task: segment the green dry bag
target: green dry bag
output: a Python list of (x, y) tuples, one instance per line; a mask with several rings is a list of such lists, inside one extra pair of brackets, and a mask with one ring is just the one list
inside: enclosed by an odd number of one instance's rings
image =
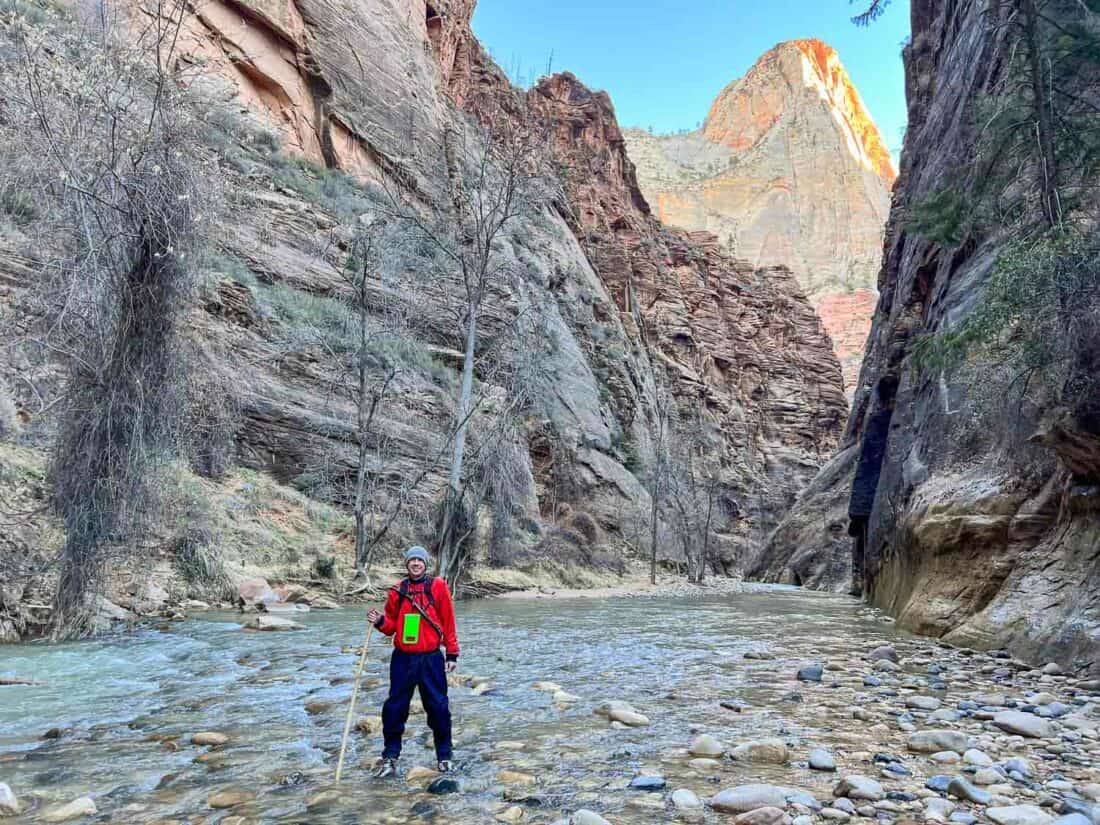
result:
[(418, 643), (421, 617), (418, 613), (406, 613), (404, 617), (402, 632), (402, 643), (410, 645)]

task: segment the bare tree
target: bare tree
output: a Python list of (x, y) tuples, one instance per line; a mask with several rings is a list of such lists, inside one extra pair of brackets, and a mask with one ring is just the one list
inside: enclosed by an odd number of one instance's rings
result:
[[(459, 348), (462, 353), (462, 370), (450, 441), (450, 459), (446, 492), (437, 512), (435, 541), (439, 574), (453, 583), (465, 565), (477, 518), (466, 495), (474, 490), (467, 465), (470, 425), (487, 393), (476, 391), (475, 382), (484, 388), (507, 386), (517, 390), (517, 357), (543, 350), (530, 333), (538, 329), (539, 307), (523, 300), (523, 269), (505, 248), (510, 233), (522, 220), (548, 208), (555, 195), (546, 131), (531, 113), (519, 108), (484, 118), (484, 124), (456, 122), (444, 130), (440, 150), (447, 184), (438, 209), (425, 209), (391, 185), (387, 186), (391, 216), (421, 252), (419, 260), (412, 262), (440, 305), (452, 305)], [(495, 420), (506, 421), (522, 405), (517, 395), (506, 400)], [(518, 315), (510, 318), (506, 306), (519, 305)], [(537, 345), (530, 349), (523, 341)]]
[(178, 449), (185, 399), (188, 344), (182, 332), (198, 280), (194, 263), (212, 228), (213, 159), (199, 144), (195, 101), (171, 73), (176, 39), (182, 24), (182, 6), (155, 3), (139, 21), (104, 2), (74, 21), (59, 13), (34, 26), (17, 18), (5, 28), (0, 54), (0, 141), (7, 171), (31, 195), (41, 212), (35, 230), (53, 242), (38, 253), (50, 256), (24, 309), (34, 320), (26, 344), (43, 359), (61, 364), (65, 377), (60, 423), (50, 465), (54, 503), (66, 530), (52, 620), (55, 637), (82, 635), (95, 631), (96, 603), (112, 548), (122, 547), (155, 520), (162, 487), (157, 471)]
[(666, 507), (668, 520), (677, 535), (686, 563), (688, 579), (695, 584), (704, 581), (707, 566), (711, 563), (711, 549), (718, 520), (718, 500), (721, 488), (720, 467), (716, 458), (719, 453), (712, 439), (707, 438), (706, 423), (700, 419), (681, 424), (672, 435), (668, 461)]

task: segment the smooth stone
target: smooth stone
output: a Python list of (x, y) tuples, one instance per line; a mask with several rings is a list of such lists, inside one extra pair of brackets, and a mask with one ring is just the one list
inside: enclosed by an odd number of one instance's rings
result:
[(925, 809), (926, 818), (941, 822), (946, 822), (951, 813), (955, 810), (956, 806), (952, 801), (939, 797), (932, 797), (924, 800), (923, 804)]
[(733, 748), (729, 755), (735, 760), (759, 764), (785, 764), (788, 760), (788, 749), (783, 740), (776, 738), (769, 738), (745, 743)]
[(709, 734), (701, 734), (694, 739), (689, 747), (689, 751), (693, 756), (711, 758), (717, 758), (722, 756), (725, 751), (723, 744)]
[(52, 809), (41, 816), (42, 822), (55, 823), (97, 814), (96, 805), (90, 797), (84, 796), (62, 806)]
[(230, 808), (253, 800), (257, 796), (254, 792), (242, 789), (227, 789), (213, 794), (207, 798), (207, 804), (211, 807), (217, 809)]
[(595, 812), (588, 809), (579, 809), (570, 817), (569, 821), (570, 825), (611, 825), (610, 822)]
[(812, 750), (809, 755), (809, 765), (811, 769), (822, 771), (835, 771), (837, 766), (834, 758), (827, 749), (818, 747)]
[(797, 672), (796, 677), (799, 681), (812, 682), (821, 682), (823, 674), (823, 666), (819, 664), (812, 664), (800, 668)]
[(674, 791), (671, 796), (672, 803), (677, 810), (696, 810), (703, 808), (703, 802), (691, 789), (682, 788)]
[(428, 792), (433, 794), (440, 795), (456, 793), (459, 789), (457, 780), (444, 776), (441, 776), (429, 784), (427, 788)]
[(790, 825), (792, 819), (783, 809), (775, 807), (762, 807), (741, 814), (735, 817), (733, 821), (736, 825)]
[(941, 705), (941, 700), (935, 697), (917, 695), (907, 697), (905, 701), (906, 707), (916, 709), (928, 711), (936, 711)]
[(711, 758), (695, 758), (688, 761), (688, 766), (695, 770), (707, 772), (719, 769), (722, 763), (717, 759)]
[(836, 821), (846, 821), (850, 819), (850, 814), (837, 808), (828, 807), (819, 812), (819, 814), (824, 819)]
[(813, 821), (812, 817), (808, 815), (801, 815), (796, 817), (792, 821), (792, 825), (812, 825)]
[(1056, 818), (1051, 825), (1094, 825), (1093, 821), (1087, 816), (1081, 813), (1076, 812), (1062, 815)]
[(1031, 777), (1033, 772), (1031, 764), (1028, 760), (1021, 757), (1011, 757), (1000, 764), (1010, 773), (1015, 772), (1020, 774), (1025, 777)]
[(1084, 783), (1078, 787), (1078, 791), (1082, 796), (1095, 802), (1100, 802), (1100, 783), (1091, 782), (1089, 783)]
[(502, 784), (521, 785), (532, 785), (536, 783), (536, 777), (526, 773), (508, 770), (502, 770), (497, 772), (496, 777), (496, 781)]
[(631, 782), (629, 787), (636, 790), (656, 791), (664, 788), (667, 784), (664, 777), (655, 775), (641, 775), (634, 778)]
[(976, 787), (961, 777), (953, 777), (947, 787), (947, 793), (957, 797), (977, 804), (986, 805), (990, 803), (992, 799), (992, 794)]
[(950, 821), (959, 825), (974, 825), (977, 821), (977, 817), (966, 811), (956, 811), (950, 815)]
[(4, 783), (0, 783), (0, 815), (7, 816), (13, 816), (19, 813), (21, 808), (17, 798), (8, 784)]
[(305, 630), (306, 626), (292, 620), (267, 614), (259, 614), (244, 625), (245, 629), (261, 631), (282, 631)]
[(1050, 825), (1054, 818), (1041, 808), (1034, 805), (1014, 805), (1003, 807), (988, 807), (985, 812), (988, 817), (998, 825)]
[(512, 823), (521, 821), (524, 817), (524, 809), (518, 805), (513, 805), (508, 808), (496, 814), (493, 819), (501, 822)]
[(548, 692), (552, 694), (564, 689), (556, 683), (547, 681), (540, 681), (533, 683), (533, 689), (541, 691)]
[(994, 785), (1004, 781), (1004, 777), (995, 768), (981, 768), (974, 774), (973, 779), (974, 784), (982, 786)]
[(908, 749), (915, 752), (928, 753), (950, 750), (961, 754), (967, 749), (968, 737), (960, 731), (942, 729), (918, 731), (909, 735), (907, 742)]
[(552, 702), (559, 704), (570, 704), (580, 701), (581, 697), (563, 690), (555, 692), (552, 696)]
[(785, 808), (786, 804), (786, 791), (778, 786), (767, 784), (750, 784), (722, 790), (711, 799), (709, 805), (720, 812), (741, 813), (765, 807)]
[(834, 788), (834, 796), (875, 801), (883, 799), (885, 795), (882, 785), (876, 781), (860, 775), (849, 775), (841, 779)]
[(219, 746), (228, 743), (229, 737), (225, 734), (219, 732), (207, 731), (192, 734), (191, 741), (192, 744), (203, 746)]
[(868, 656), (868, 659), (873, 662), (885, 659), (899, 664), (899, 656), (893, 647), (889, 645), (882, 645), (872, 650)]
[(955, 751), (941, 751), (936, 753), (932, 754), (931, 759), (935, 762), (942, 764), (953, 764), (959, 762), (962, 757)]
[(863, 677), (863, 685), (869, 687), (880, 687), (883, 683), (882, 679), (873, 675), (867, 675)]
[(406, 782), (414, 782), (429, 779), (433, 779), (440, 775), (439, 771), (425, 766), (418, 765), (409, 769), (405, 775)]
[(981, 750), (971, 748), (965, 751), (962, 758), (965, 763), (979, 767), (989, 767), (993, 765), (993, 759)]
[(996, 713), (992, 721), (994, 725), (1008, 732), (1030, 738), (1051, 738), (1054, 733), (1053, 725), (1048, 721), (1029, 713), (1011, 710)]

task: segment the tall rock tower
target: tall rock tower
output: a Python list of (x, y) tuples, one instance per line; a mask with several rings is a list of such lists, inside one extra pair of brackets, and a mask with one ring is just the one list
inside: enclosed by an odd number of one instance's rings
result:
[(686, 134), (657, 136), (635, 128), (624, 133), (644, 195), (662, 221), (688, 229), (711, 231), (736, 255), (757, 266), (784, 265), (794, 272), (823, 321), (842, 363), (848, 395), (853, 391), (876, 297), (876, 281), (882, 255), (882, 238), (895, 172), (885, 144), (834, 50), (818, 39), (783, 42), (764, 54), (746, 75), (727, 86), (716, 98), (701, 129)]

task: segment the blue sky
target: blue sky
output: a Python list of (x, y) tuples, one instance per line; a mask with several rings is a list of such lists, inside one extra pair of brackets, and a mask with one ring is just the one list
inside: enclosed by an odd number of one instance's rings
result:
[(893, 0), (882, 17), (864, 29), (849, 22), (857, 8), (839, 0), (530, 0), (479, 0), (473, 23), (476, 35), (513, 79), (526, 80), (544, 74), (552, 53), (552, 71), (570, 70), (590, 86), (610, 93), (622, 126), (652, 127), (660, 133), (693, 128), (705, 117), (711, 101), (729, 81), (744, 74), (761, 54), (783, 40), (817, 37), (835, 47), (897, 162), (906, 120), (901, 47), (909, 32), (909, 0)]

